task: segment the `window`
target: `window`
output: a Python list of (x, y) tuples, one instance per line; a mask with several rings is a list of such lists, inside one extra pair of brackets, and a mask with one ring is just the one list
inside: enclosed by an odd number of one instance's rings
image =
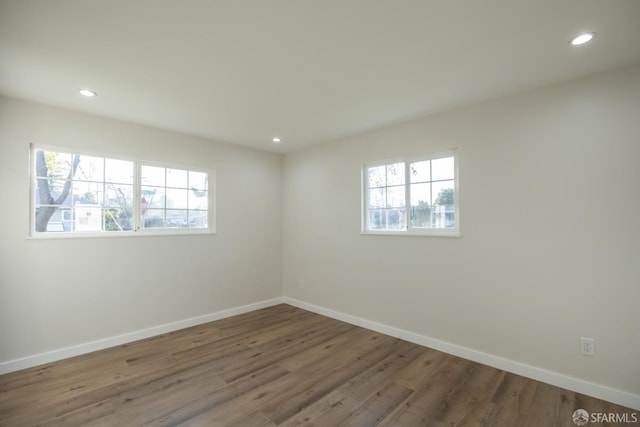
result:
[(141, 165), (141, 213), (142, 217), (141, 226), (145, 228), (165, 228), (170, 227), (207, 228), (208, 222), (208, 173), (146, 165)]
[(138, 232), (170, 232), (187, 233), (212, 231), (210, 224), (212, 198), (210, 193), (209, 182), (210, 172), (153, 165), (137, 161), (117, 159), (38, 148), (34, 148), (32, 170), (32, 235), (124, 234)]
[(397, 161), (368, 165), (363, 168), (363, 206), (362, 229), (363, 233), (386, 234), (412, 234), (454, 236), (459, 235), (458, 191), (456, 158), (453, 154), (447, 156), (407, 161)]

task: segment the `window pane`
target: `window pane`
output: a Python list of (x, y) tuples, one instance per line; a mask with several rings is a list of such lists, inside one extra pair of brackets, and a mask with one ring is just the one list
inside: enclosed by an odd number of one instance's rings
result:
[(448, 157), (446, 158), (436, 159), (431, 161), (432, 173), (432, 180), (453, 180), (455, 175), (454, 170), (454, 157)]
[(165, 208), (165, 192), (164, 188), (154, 187), (142, 187), (141, 192), (142, 196), (141, 200), (142, 208)]
[(104, 158), (99, 157), (83, 156), (79, 156), (80, 160), (74, 179), (88, 181), (104, 181)]
[(183, 188), (187, 188), (188, 180), (188, 171), (184, 170), (174, 169), (166, 169), (166, 186), (169, 187)]
[(111, 208), (104, 208), (104, 219), (105, 231), (129, 231), (133, 229), (133, 225), (132, 210), (124, 210), (120, 208), (113, 207)]
[(103, 183), (80, 181), (74, 181), (71, 194), (72, 194), (72, 204), (103, 204)]
[[(73, 158), (72, 154), (55, 152), (44, 150), (36, 150), (36, 176), (41, 177), (47, 177), (55, 179), (67, 178), (71, 169)], [(44, 155), (44, 168), (39, 167), (38, 164), (37, 159), (39, 155)]]
[(188, 210), (178, 210), (168, 209), (166, 212), (166, 227), (189, 227), (188, 218)]
[(404, 209), (399, 209), (387, 208), (385, 209), (373, 209), (369, 210), (369, 229), (386, 230), (393, 230), (404, 229)]
[(38, 229), (38, 224), (36, 224), (36, 232), (58, 232), (71, 231), (65, 227), (66, 223), (69, 227), (71, 223), (70, 209), (64, 209), (58, 205), (38, 205), (35, 210), (36, 212), (36, 221), (38, 221), (38, 217), (43, 216), (46, 220), (48, 217), (48, 221), (42, 223), (42, 229)]
[(430, 205), (431, 199), (431, 187), (430, 183), (422, 183), (418, 184), (411, 184), (410, 188), (411, 206), (416, 206), (422, 204)]
[(132, 209), (133, 203), (133, 185), (124, 185), (106, 184), (106, 195), (104, 205), (108, 207), (117, 207), (123, 209)]
[(164, 209), (147, 209), (143, 210), (143, 214), (142, 225), (145, 228), (161, 228), (165, 227), (164, 215), (165, 213)]
[(368, 203), (370, 207), (386, 207), (386, 189), (384, 188), (369, 189), (369, 198)]
[(405, 229), (405, 217), (404, 210), (398, 209), (386, 209), (387, 220), (387, 224), (388, 228), (393, 230), (398, 229)]
[(386, 185), (390, 186), (391, 185), (404, 185), (405, 179), (405, 165), (402, 161), (402, 163), (396, 163), (387, 165), (387, 181)]
[[(36, 184), (35, 195), (36, 203), (40, 203), (40, 188), (42, 185), (45, 190), (48, 185), (50, 195), (55, 201), (60, 196), (67, 181), (63, 179), (56, 179), (36, 178)], [(47, 203), (49, 201), (45, 200), (43, 202)], [(60, 201), (64, 203), (64, 200)]]
[[(68, 180), (72, 166), (74, 156), (68, 153), (62, 153), (44, 150), (34, 150), (34, 169), (36, 177), (34, 181), (34, 210), (35, 224), (34, 231), (38, 233), (43, 232), (65, 232), (72, 231), (73, 225), (73, 220), (70, 213), (73, 200), (73, 181)], [(63, 221), (63, 209), (67, 211), (65, 215), (67, 219)]]
[(373, 167), (368, 169), (368, 188), (382, 187), (386, 185), (386, 166), (381, 166)]
[(73, 231), (87, 232), (96, 231), (102, 231), (102, 208), (98, 205), (92, 205), (78, 204), (73, 207), (73, 213), (74, 223)]
[(396, 186), (394, 187), (387, 187), (387, 202), (386, 207), (405, 207), (405, 186)]
[(134, 165), (132, 161), (127, 161), (111, 159), (105, 159), (105, 182), (128, 184), (133, 184), (133, 179)]
[(433, 204), (446, 205), (453, 205), (455, 192), (454, 191), (454, 180), (446, 181), (435, 182), (432, 184), (433, 198)]
[(188, 205), (189, 209), (195, 209), (208, 210), (208, 191), (202, 191), (192, 188), (189, 194)]
[(188, 190), (184, 189), (176, 189), (168, 188), (166, 191), (166, 207), (174, 209), (188, 209)]
[(206, 228), (208, 224), (208, 211), (197, 211), (189, 210), (189, 227), (194, 228)]
[(411, 207), (410, 214), (410, 223), (411, 227), (422, 228), (427, 228), (432, 227), (431, 218), (432, 220), (432, 209), (429, 205), (425, 204), (419, 204)]
[(431, 208), (430, 204), (431, 196), (431, 183), (421, 183), (419, 184), (412, 184), (410, 187), (411, 197), (410, 220), (410, 225), (413, 227), (431, 227)]
[(391, 230), (395, 230), (404, 228), (404, 211), (397, 209), (385, 209), (384, 212), (386, 223), (386, 228)]
[(421, 182), (425, 182), (430, 181), (430, 161), (422, 161), (420, 162), (415, 162), (410, 164), (410, 182), (414, 183)]
[(106, 208), (104, 212), (105, 220), (105, 231), (124, 231), (133, 229), (133, 186), (127, 185), (120, 185), (108, 184), (106, 191), (105, 206)]
[(141, 168), (141, 183), (147, 185), (160, 186), (165, 187), (165, 168), (143, 165)]
[(373, 209), (369, 210), (369, 228), (373, 230), (396, 230), (404, 228), (404, 209), (388, 209)]
[(197, 190), (208, 190), (208, 173), (190, 171), (188, 176), (189, 180), (189, 188)]
[(454, 181), (444, 181), (440, 182), (434, 182), (433, 185), (434, 203), (432, 215), (432, 222), (434, 227), (441, 228), (449, 228), (455, 226), (455, 202)]
[(368, 209), (368, 228), (378, 230), (386, 228), (386, 221), (384, 213), (386, 209)]

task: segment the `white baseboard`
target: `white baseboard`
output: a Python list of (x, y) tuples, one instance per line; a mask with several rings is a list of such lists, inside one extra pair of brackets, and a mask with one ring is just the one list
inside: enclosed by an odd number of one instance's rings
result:
[(623, 391), (511, 360), (390, 326), (287, 297), (280, 297), (165, 324), (116, 336), (106, 338), (0, 363), (0, 375), (116, 346), (213, 321), (284, 303), (368, 329), (480, 363), (566, 389), (608, 401), (634, 409), (640, 410), (640, 396)]
[(429, 337), (336, 311), (284, 296), (283, 302), (287, 304), (368, 329), (421, 345), (427, 347), (516, 374), (552, 385), (628, 407), (634, 409), (640, 410), (640, 396), (627, 392), (583, 380), (497, 356)]
[(165, 324), (93, 341), (81, 344), (58, 349), (22, 358), (4, 362), (0, 362), (0, 375), (84, 354), (124, 344), (162, 334), (198, 325), (236, 315), (283, 303), (283, 299), (281, 297), (237, 307)]

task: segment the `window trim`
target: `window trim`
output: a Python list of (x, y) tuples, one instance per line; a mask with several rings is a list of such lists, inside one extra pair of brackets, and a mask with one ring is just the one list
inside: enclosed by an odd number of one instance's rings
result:
[[(45, 144), (35, 144), (31, 143), (29, 153), (29, 226), (28, 239), (35, 239), (115, 238), (130, 237), (155, 236), (198, 235), (216, 235), (215, 211), (216, 207), (216, 169), (184, 165), (180, 164), (145, 160), (129, 157), (110, 154), (88, 150), (80, 150)], [(133, 229), (124, 231), (35, 232), (36, 200), (37, 187), (36, 183), (35, 154), (36, 150), (42, 150), (60, 152), (83, 156), (100, 157), (107, 159), (127, 161), (132, 162), (134, 167), (133, 176)], [(141, 203), (141, 169), (142, 165), (206, 173), (208, 174), (208, 193), (207, 228), (142, 228), (140, 215)]]
[[(362, 166), (361, 177), (361, 235), (407, 236), (444, 237), (461, 237), (460, 230), (460, 197), (459, 162), (457, 149), (440, 152), (431, 155), (410, 157), (396, 157), (367, 163)], [(453, 157), (454, 161), (454, 214), (455, 222), (454, 227), (446, 228), (425, 228), (411, 227), (409, 223), (409, 216), (407, 203), (409, 203), (410, 197), (409, 163), (435, 160), (448, 157)], [(368, 228), (368, 207), (369, 201), (368, 172), (369, 168), (392, 164), (394, 163), (405, 163), (405, 171), (405, 228), (394, 230), (377, 230)]]

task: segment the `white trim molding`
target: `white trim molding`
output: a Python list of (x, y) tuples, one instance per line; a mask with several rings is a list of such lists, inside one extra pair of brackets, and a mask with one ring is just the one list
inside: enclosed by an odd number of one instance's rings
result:
[(283, 303), (282, 297), (276, 298), (259, 302), (223, 310), (191, 318), (181, 320), (165, 324), (93, 341), (50, 351), (0, 363), (0, 375), (49, 363), (76, 356), (124, 344), (194, 326), (249, 312)]
[(288, 297), (278, 297), (272, 299), (220, 311), (106, 338), (0, 363), (0, 375), (116, 346), (237, 315), (283, 303), (338, 320), (450, 354), (529, 378), (576, 392), (608, 401), (634, 409), (640, 410), (640, 396), (627, 392), (583, 380), (472, 349), (351, 315)]
[(284, 297), (283, 302), (290, 305), (335, 319), (437, 350), (522, 376), (576, 392), (611, 402), (634, 409), (640, 410), (640, 396), (627, 392), (544, 369), (458, 345), (365, 319), (326, 308), (288, 297)]

